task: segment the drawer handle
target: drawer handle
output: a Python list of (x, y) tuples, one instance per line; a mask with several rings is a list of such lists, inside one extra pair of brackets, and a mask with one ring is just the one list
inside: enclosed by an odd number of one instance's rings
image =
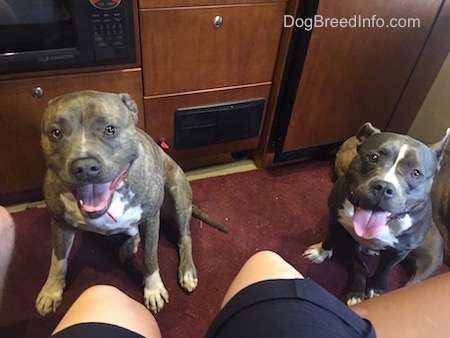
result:
[(219, 28), (221, 27), (223, 22), (223, 18), (220, 16), (216, 16), (213, 20), (213, 25), (215, 28)]
[(44, 89), (42, 87), (38, 86), (34, 88), (31, 91), (31, 95), (35, 98), (41, 98), (44, 94)]

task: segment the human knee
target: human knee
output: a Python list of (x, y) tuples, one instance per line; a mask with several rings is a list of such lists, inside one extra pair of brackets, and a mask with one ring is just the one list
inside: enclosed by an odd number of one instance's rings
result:
[(278, 253), (268, 250), (263, 250), (258, 252), (251, 256), (247, 262), (251, 264), (255, 264), (274, 265), (281, 265), (288, 264)]
[(269, 250), (263, 250), (256, 253), (247, 261), (246, 265), (250, 265), (267, 269), (272, 269), (277, 271), (280, 273), (280, 277), (291, 278), (304, 278), (302, 274), (298, 271), (289, 263), (281, 256), (277, 253)]
[(100, 298), (113, 298), (126, 296), (124, 293), (114, 286), (110, 285), (103, 285), (98, 285), (90, 286), (90, 287), (83, 291), (79, 298), (81, 299)]
[(0, 206), (0, 220), (2, 220), (5, 215), (8, 215), (9, 217), (9, 214), (7, 210), (2, 206)]
[(14, 223), (12, 218), (8, 211), (2, 206), (0, 206), (0, 225), (1, 229), (9, 229), (14, 228)]
[(0, 304), (3, 299), (3, 290), (7, 273), (12, 257), (14, 249), (15, 235), (15, 228), (13, 220), (10, 214), (4, 207), (0, 206)]
[(283, 260), (283, 259), (278, 253), (268, 250), (261, 250), (263, 251), (259, 251), (251, 256), (248, 260), (248, 262), (252, 262), (256, 263), (263, 262), (263, 263), (268, 262)]
[[(13, 219), (9, 213), (4, 207), (0, 206), (0, 259), (1, 257), (0, 263), (4, 263), (1, 266), (2, 268), (4, 264), (9, 264), (9, 258), (11, 257), (14, 245), (15, 237), (15, 227)], [(0, 277), (2, 272), (0, 271)], [(7, 262), (4, 261), (7, 260)]]

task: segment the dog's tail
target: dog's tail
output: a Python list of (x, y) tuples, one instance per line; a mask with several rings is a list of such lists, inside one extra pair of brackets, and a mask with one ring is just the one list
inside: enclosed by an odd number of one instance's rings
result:
[(197, 206), (193, 205), (192, 206), (192, 215), (196, 218), (205, 223), (220, 231), (227, 233), (229, 233), (228, 232), (227, 228), (214, 219), (199, 208)]

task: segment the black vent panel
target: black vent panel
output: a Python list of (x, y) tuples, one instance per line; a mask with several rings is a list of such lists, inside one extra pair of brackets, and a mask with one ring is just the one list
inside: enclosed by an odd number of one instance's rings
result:
[(259, 134), (265, 102), (263, 98), (249, 100), (225, 103), (218, 105), (211, 105), (177, 109), (175, 112), (175, 149), (183, 149), (214, 144), (254, 137)]

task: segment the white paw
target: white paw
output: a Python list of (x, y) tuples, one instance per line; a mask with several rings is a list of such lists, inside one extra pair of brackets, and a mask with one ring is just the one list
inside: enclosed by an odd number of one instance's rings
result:
[(310, 246), (309, 248), (304, 251), (303, 256), (304, 257), (309, 260), (313, 263), (318, 264), (322, 263), (325, 259), (330, 258), (332, 257), (333, 251), (334, 250), (324, 250), (322, 247), (322, 242), (318, 243)]
[(363, 301), (365, 299), (357, 297), (352, 297), (347, 300), (347, 305), (350, 306), (357, 304)]
[(369, 299), (380, 296), (382, 294), (380, 293), (379, 293), (372, 289), (370, 289), (369, 291), (368, 289), (367, 296)]
[(187, 291), (190, 292), (194, 291), (196, 288), (198, 284), (198, 278), (191, 272), (187, 272), (180, 276), (179, 282), (182, 288)]
[(144, 305), (154, 313), (161, 311), (164, 306), (164, 304), (169, 302), (169, 294), (163, 284), (158, 271), (155, 271), (151, 276), (147, 277), (144, 281), (144, 296), (143, 294), (144, 301)]
[(36, 309), (39, 314), (43, 316), (51, 312), (55, 312), (61, 303), (63, 291), (63, 287), (58, 287), (52, 288), (45, 286), (48, 284), (45, 284), (38, 295), (35, 303)]
[(166, 290), (163, 285), (162, 287), (153, 289), (144, 288), (144, 302), (145, 306), (153, 312), (156, 313), (160, 311), (161, 311), (164, 306), (164, 304), (169, 302), (169, 295), (167, 290)]

